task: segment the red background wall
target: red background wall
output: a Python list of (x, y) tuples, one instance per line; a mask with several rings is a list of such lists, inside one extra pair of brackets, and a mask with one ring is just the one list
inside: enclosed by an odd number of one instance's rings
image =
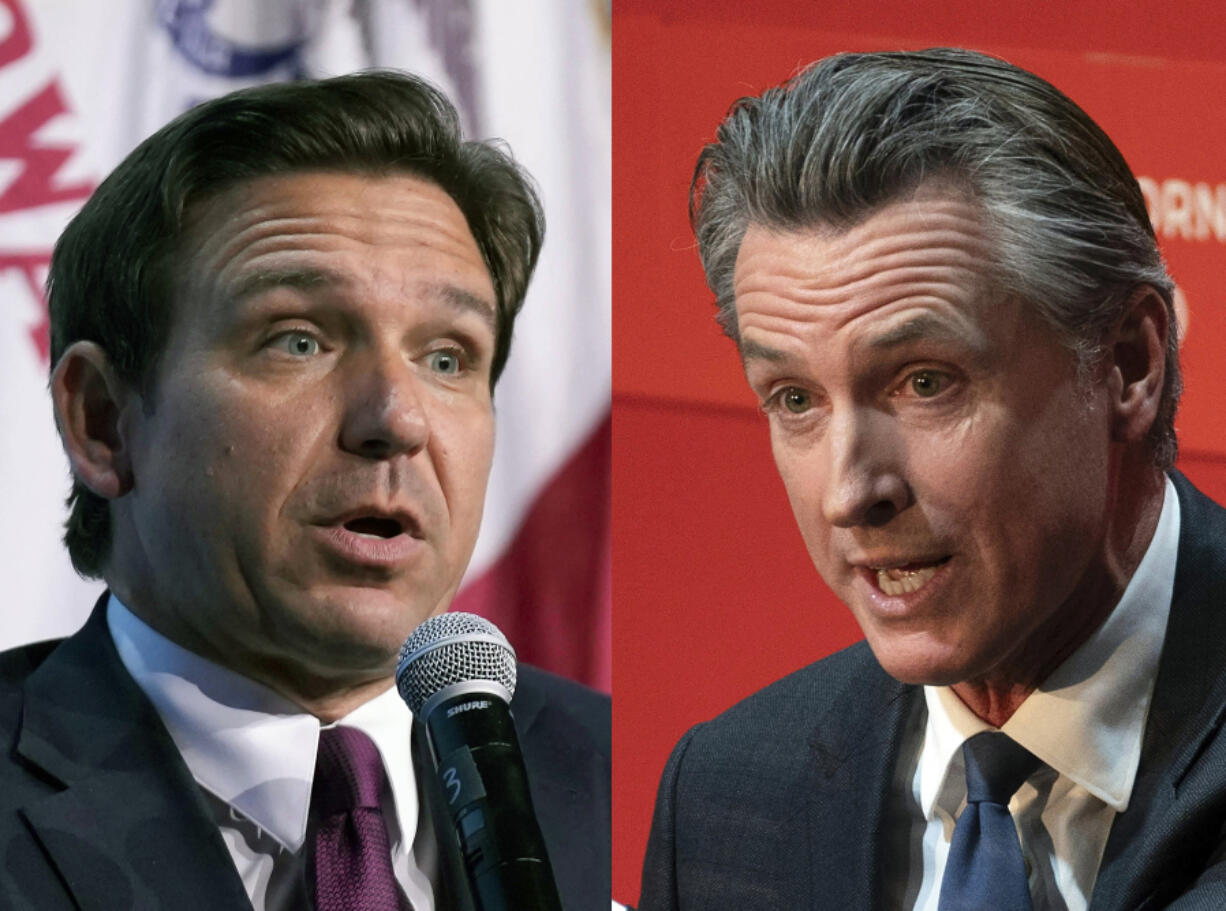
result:
[(1128, 4), (1094, 0), (1066, 4), (988, 4), (967, 1), (859, 3), (835, 10), (834, 3), (619, 0), (614, 5), (614, 898), (634, 903), (658, 777), (671, 746), (685, 729), (785, 673), (859, 638), (858, 628), (811, 569), (770, 457), (765, 423), (742, 379), (732, 345), (719, 334), (686, 219), (686, 194), (695, 157), (733, 100), (776, 84), (810, 61), (836, 51), (912, 48), (951, 43), (996, 53), (1049, 79), (1085, 107), (1118, 143), (1138, 175), (1220, 188), (1221, 240), (1207, 223), (1199, 240), (1193, 222), (1159, 218), (1162, 246), (1191, 313), (1183, 356), (1187, 390), (1179, 421), (1182, 470), (1219, 501), (1226, 499), (1226, 362), (1217, 353), (1226, 334), (1221, 282), (1226, 255), (1226, 12), (1219, 1)]

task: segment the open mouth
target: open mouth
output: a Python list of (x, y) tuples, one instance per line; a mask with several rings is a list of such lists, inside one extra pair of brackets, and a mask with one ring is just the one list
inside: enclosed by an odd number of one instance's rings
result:
[(344, 573), (360, 572), (365, 573), (374, 572), (384, 574), (403, 571), (429, 551), (428, 540), (414, 514), (408, 510), (400, 511), (375, 505), (359, 505), (349, 512), (315, 524), (314, 534), (319, 544), (327, 553), (332, 565)]
[(912, 593), (919, 590), (932, 579), (939, 568), (949, 561), (950, 557), (946, 556), (938, 560), (925, 563), (913, 563), (900, 566), (884, 568), (872, 568), (875, 573), (877, 585), (882, 592), (889, 596), (897, 596)]
[(367, 538), (388, 539), (393, 538), (403, 533), (404, 529), (400, 521), (395, 519), (375, 516), (368, 516), (355, 518), (345, 522), (343, 526), (346, 530)]

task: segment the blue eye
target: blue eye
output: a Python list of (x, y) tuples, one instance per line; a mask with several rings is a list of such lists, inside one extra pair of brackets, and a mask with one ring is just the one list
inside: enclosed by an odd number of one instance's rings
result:
[(461, 371), (463, 365), (459, 353), (452, 349), (443, 349), (429, 353), (426, 361), (433, 371), (446, 375), (458, 375)]
[(289, 331), (278, 336), (272, 341), (272, 346), (298, 357), (309, 357), (320, 353), (320, 345), (318, 340), (310, 334), (300, 331)]

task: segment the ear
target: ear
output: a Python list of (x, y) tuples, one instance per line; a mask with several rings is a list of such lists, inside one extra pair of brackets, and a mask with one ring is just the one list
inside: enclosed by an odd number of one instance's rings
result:
[(51, 392), (58, 429), (75, 478), (97, 495), (107, 499), (114, 499), (128, 492), (133, 484), (129, 449), (125, 442), (124, 413), (138, 398), (116, 374), (105, 351), (94, 342), (78, 341), (65, 350), (52, 373)]
[(1126, 305), (1124, 313), (1113, 331), (1108, 349), (1108, 386), (1111, 396), (1113, 438), (1123, 442), (1137, 442), (1145, 438), (1156, 419), (1164, 386), (1166, 350), (1170, 331), (1168, 309), (1161, 295), (1152, 286), (1143, 285), (1134, 290)]

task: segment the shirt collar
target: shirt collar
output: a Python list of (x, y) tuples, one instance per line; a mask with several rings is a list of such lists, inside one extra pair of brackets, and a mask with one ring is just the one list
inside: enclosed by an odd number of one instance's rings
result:
[[(1127, 809), (1140, 758), (1144, 730), (1164, 639), (1173, 589), (1180, 527), (1180, 507), (1172, 482), (1166, 478), (1162, 511), (1152, 539), (1119, 602), (1102, 625), (1024, 701), (1001, 729), (1061, 775), (1065, 776), (1120, 813)], [(967, 738), (992, 727), (972, 713), (949, 687), (924, 687), (928, 715), (920, 761), (920, 803), (926, 818), (932, 819), (948, 775), (961, 768), (960, 748)]]
[[(320, 727), (319, 720), (269, 688), (184, 649), (149, 627), (111, 594), (106, 618), (119, 655), (134, 680), (152, 701), (196, 782), (273, 836), (289, 850), (298, 851), (304, 844)], [(418, 825), (418, 801), (410, 748), (412, 714), (392, 687), (361, 706), (337, 723), (360, 728), (375, 741), (388, 772), (400, 831), (411, 841)]]

